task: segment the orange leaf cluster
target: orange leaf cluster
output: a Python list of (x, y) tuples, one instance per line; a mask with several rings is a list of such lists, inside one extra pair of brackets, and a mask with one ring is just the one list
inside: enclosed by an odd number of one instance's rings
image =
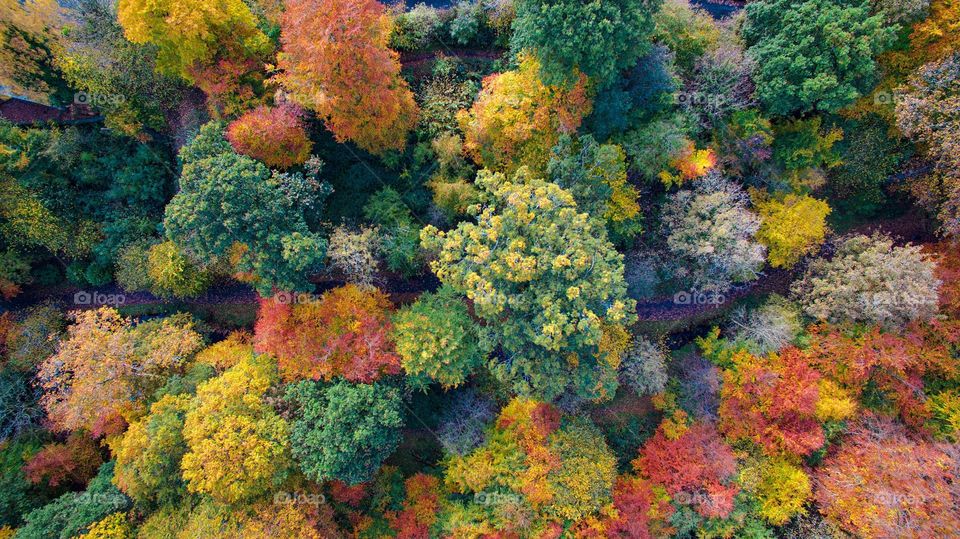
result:
[(390, 317), (391, 303), (385, 294), (375, 289), (348, 285), (326, 292), (319, 299), (292, 304), (279, 301), (275, 298), (261, 299), (259, 316), (255, 326), (255, 348), (258, 352), (270, 354), (277, 358), (281, 375), (287, 380), (312, 379), (330, 380), (338, 375), (351, 382), (370, 383), (385, 375), (400, 374), (400, 359), (389, 336), (391, 328)]

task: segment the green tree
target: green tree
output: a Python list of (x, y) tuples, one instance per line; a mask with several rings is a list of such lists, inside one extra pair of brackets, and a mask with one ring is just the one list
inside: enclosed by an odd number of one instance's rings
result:
[(452, 288), (444, 286), (435, 293), (423, 294), (413, 305), (403, 308), (394, 316), (393, 323), (396, 350), (401, 356), (404, 370), (418, 382), (424, 378), (437, 381), (446, 388), (456, 387), (464, 383), (466, 379), (484, 360), (487, 352), (480, 341), (475, 323), (470, 316), (466, 305)]
[(420, 235), (426, 249), (439, 253), (430, 266), (442, 282), (465, 294), (473, 303), (476, 315), (487, 322), (486, 335), (503, 350), (490, 365), (495, 374), (522, 393), (557, 397), (570, 385), (578, 394), (590, 398), (612, 397), (616, 384), (616, 368), (619, 363), (619, 348), (607, 346), (622, 339), (624, 325), (635, 319), (633, 301), (627, 298), (622, 256), (611, 246), (603, 226), (581, 211), (571, 193), (554, 184), (533, 177), (522, 167), (511, 180), (502, 174), (482, 170), (476, 182), (484, 191), (484, 202), (478, 209), (475, 223), (466, 222), (445, 233), (429, 225)]
[(151, 406), (149, 414), (131, 424), (116, 448), (116, 465), (114, 483), (135, 501), (148, 505), (154, 502), (161, 504), (176, 502), (186, 490), (180, 474), (180, 462), (187, 449), (183, 434), (184, 420), (192, 400), (190, 395), (171, 396), (167, 394)]
[(652, 15), (659, 7), (660, 0), (519, 0), (515, 3), (516, 15), (513, 25), (512, 47), (515, 51), (530, 50), (539, 58), (541, 65), (541, 77), (547, 85), (571, 84), (577, 82), (576, 70), (581, 71), (601, 86), (605, 86), (616, 78), (620, 71), (633, 66), (649, 48), (648, 36), (654, 31)]
[(356, 384), (340, 381), (328, 386), (320, 382), (302, 381), (287, 387), (286, 397), (297, 409), (297, 418), (293, 421), (290, 437), (293, 452), (305, 474), (316, 482), (335, 479), (354, 484), (370, 480), (383, 462), (400, 443), (400, 429), (404, 426), (403, 399), (400, 390), (384, 383)]
[(756, 83), (758, 96), (770, 112), (776, 115), (788, 115), (813, 111), (833, 112), (851, 103), (870, 90), (878, 77), (874, 57), (892, 43), (895, 29), (884, 26), (882, 14), (872, 15), (867, 0), (760, 0), (749, 4), (746, 9), (747, 18), (742, 32), (749, 48), (748, 52), (757, 62)]
[[(306, 290), (312, 287), (307, 279), (310, 272), (320, 266), (325, 255), (326, 241), (308, 228), (304, 213), (307, 202), (315, 204), (330, 192), (328, 184), (304, 181), (303, 175), (273, 173), (261, 163), (236, 153), (224, 137), (222, 124), (213, 122), (205, 125), (195, 139), (181, 150), (180, 155), (183, 165), (179, 192), (167, 206), (164, 223), (168, 238), (195, 260), (202, 261), (230, 259), (239, 273), (253, 273), (257, 289), (266, 296), (274, 288), (285, 290)], [(299, 192), (290, 193), (302, 184), (309, 188), (310, 201), (304, 200)]]

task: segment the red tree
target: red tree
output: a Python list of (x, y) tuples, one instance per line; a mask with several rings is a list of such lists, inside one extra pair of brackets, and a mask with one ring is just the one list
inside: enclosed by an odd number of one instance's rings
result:
[(276, 77), (298, 103), (317, 112), (339, 141), (352, 140), (360, 147), (376, 154), (389, 149), (403, 149), (407, 134), (416, 122), (416, 106), (412, 94), (399, 74), (401, 67), (396, 53), (387, 47), (392, 24), (383, 5), (375, 0), (287, 0), (281, 24), (283, 49), (278, 57), (281, 73)]
[(352, 382), (371, 383), (383, 375), (399, 374), (400, 360), (389, 337), (391, 326), (389, 317), (391, 304), (386, 295), (375, 289), (348, 285), (327, 292), (319, 299), (292, 304), (279, 301), (275, 298), (262, 299), (255, 329), (255, 348), (258, 352), (271, 354), (277, 358), (281, 374), (286, 380), (308, 379), (330, 379), (338, 375)]
[(273, 168), (285, 169), (305, 162), (309, 157), (312, 146), (301, 121), (302, 111), (294, 104), (283, 104), (275, 107), (261, 106), (245, 114), (230, 124), (226, 133), (226, 137), (237, 152), (254, 158)]
[(672, 535), (673, 531), (667, 523), (675, 510), (666, 496), (658, 496), (652, 483), (643, 477), (629, 476), (621, 476), (616, 482), (613, 493), (614, 505), (617, 512), (615, 517), (608, 519), (605, 529), (606, 537), (629, 539), (650, 539)]
[(46, 445), (29, 460), (25, 463), (23, 470), (27, 479), (34, 484), (44, 483), (50, 487), (56, 487), (60, 485), (70, 485), (83, 486), (96, 475), (102, 461), (96, 442), (86, 434), (75, 432), (69, 436), (65, 443), (55, 443)]
[(732, 451), (720, 437), (713, 424), (698, 422), (687, 428), (679, 437), (672, 439), (665, 434), (664, 429), (658, 429), (655, 435), (648, 440), (633, 463), (637, 472), (665, 488), (676, 502), (693, 506), (700, 515), (708, 517), (726, 517), (733, 508), (733, 500), (739, 490), (730, 480), (736, 471), (736, 462)]
[(762, 446), (765, 452), (771, 455), (786, 453), (808, 455), (824, 444), (824, 434), (815, 416), (819, 393), (818, 384), (821, 376), (809, 364), (804, 354), (795, 348), (788, 348), (765, 359), (739, 352), (734, 358), (734, 366), (724, 371), (721, 389), (720, 428), (728, 436), (734, 439), (749, 439)]
[(822, 513), (847, 530), (863, 537), (882, 538), (960, 537), (960, 450), (954, 445), (938, 445), (911, 440), (903, 428), (889, 420), (868, 415), (854, 427), (837, 452), (829, 457), (814, 475), (815, 496)]
[(434, 476), (418, 473), (406, 480), (405, 485), (407, 498), (403, 503), (403, 510), (396, 512), (392, 511), (386, 512), (386, 517), (391, 526), (395, 530), (397, 539), (430, 539), (430, 528), (436, 520), (440, 507), (440, 497), (439, 480)]

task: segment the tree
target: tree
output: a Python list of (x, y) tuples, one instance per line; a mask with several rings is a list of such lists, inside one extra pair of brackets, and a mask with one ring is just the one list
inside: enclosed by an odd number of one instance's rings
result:
[(45, 393), (41, 401), (57, 430), (75, 430), (81, 428), (94, 431), (97, 423), (110, 416), (122, 416), (128, 419), (142, 410), (144, 403), (169, 375), (182, 368), (193, 353), (200, 349), (201, 339), (190, 320), (181, 316), (143, 322), (134, 326), (131, 320), (122, 318), (116, 310), (105, 307), (95, 310), (77, 311), (75, 323), (69, 327), (67, 339), (61, 343), (58, 351), (39, 366), (37, 378)]
[(406, 144), (407, 133), (415, 124), (417, 111), (413, 96), (400, 76), (400, 65), (396, 53), (387, 48), (391, 23), (382, 5), (375, 0), (290, 0), (286, 5), (281, 24), (283, 49), (278, 58), (280, 73), (276, 78), (295, 102), (318, 113), (338, 141), (352, 140), (360, 147), (373, 153), (402, 149)]
[(648, 37), (653, 31), (652, 15), (659, 7), (659, 1), (637, 0), (621, 0), (584, 2), (577, 0), (520, 0), (515, 4), (516, 14), (510, 46), (517, 52), (528, 50), (539, 59), (541, 79), (548, 85), (574, 84), (578, 81), (577, 70), (581, 71), (600, 87), (606, 86), (614, 80), (620, 71), (633, 66), (640, 57), (647, 52), (649, 45)]
[(146, 251), (146, 271), (149, 278), (151, 292), (161, 297), (169, 297), (186, 298), (199, 296), (206, 290), (210, 283), (210, 276), (208, 272), (196, 265), (182, 254), (171, 240), (154, 245)]
[(806, 513), (805, 506), (812, 493), (810, 477), (803, 470), (786, 459), (778, 458), (770, 458), (752, 462), (741, 471), (739, 480), (757, 499), (759, 506), (757, 512), (765, 521), (777, 526), (785, 525), (792, 517)]
[(636, 336), (622, 359), (621, 374), (628, 386), (632, 388), (638, 395), (652, 395), (662, 392), (665, 388), (668, 381), (668, 377), (666, 365), (667, 355), (664, 351), (662, 345), (653, 342), (642, 336)]
[(476, 315), (490, 324), (487, 329), (494, 342), (501, 346), (504, 356), (490, 365), (497, 376), (525, 394), (536, 393), (553, 399), (568, 387), (588, 398), (611, 397), (616, 386), (616, 369), (622, 349), (610, 350), (604, 347), (626, 334), (622, 328), (634, 318), (632, 301), (626, 297), (626, 285), (623, 279), (623, 258), (607, 240), (604, 229), (579, 210), (572, 194), (556, 185), (532, 177), (523, 168), (509, 181), (504, 175), (481, 171), (476, 182), (485, 192), (484, 205), (478, 210), (476, 223), (463, 223), (447, 233), (430, 226), (421, 231), (424, 247), (440, 254), (430, 265), (441, 281), (472, 299)]
[(935, 163), (934, 181), (921, 201), (931, 200), (936, 208), (945, 232), (952, 234), (960, 233), (960, 149), (960, 117), (956, 105), (960, 100), (960, 54), (955, 54), (936, 62), (925, 65), (912, 75), (897, 101), (896, 114), (898, 127), (907, 135), (923, 143)]
[(196, 0), (190, 0), (186, 3), (169, 0), (155, 2), (143, 0), (120, 0), (117, 6), (117, 17), (124, 30), (125, 35), (132, 43), (156, 45), (157, 49), (157, 69), (163, 73), (180, 76), (191, 82), (200, 82), (191, 71), (196, 68), (213, 65), (218, 60), (240, 57), (257, 57), (268, 52), (270, 48), (268, 37), (258, 28), (258, 22), (247, 5), (241, 0), (219, 0), (213, 3)]
[(669, 496), (659, 491), (651, 481), (642, 477), (625, 475), (621, 475), (614, 486), (613, 501), (617, 516), (609, 518), (605, 525), (609, 537), (628, 539), (650, 539), (671, 535), (674, 531), (668, 524), (676, 509), (669, 503)]
[(764, 0), (752, 3), (746, 10), (747, 19), (742, 32), (748, 46), (748, 53), (756, 60), (758, 68), (755, 76), (758, 97), (772, 114), (784, 116), (814, 111), (833, 112), (851, 103), (870, 90), (878, 77), (874, 57), (892, 43), (895, 29), (884, 25), (882, 14), (871, 15), (867, 1), (829, 0), (805, 0), (801, 2), (786, 0)]
[(725, 517), (732, 511), (734, 498), (739, 489), (731, 480), (736, 470), (736, 462), (732, 452), (719, 436), (711, 423), (698, 422), (688, 427), (684, 426), (678, 436), (668, 433), (663, 424), (640, 450), (639, 455), (632, 463), (639, 476), (650, 478), (653, 483), (664, 488), (671, 497), (683, 505), (693, 506), (698, 513), (706, 517)]
[(132, 43), (125, 38), (123, 28), (118, 24), (115, 3), (104, 3), (97, 0), (82, 0), (70, 14), (73, 23), (67, 36), (67, 47), (57, 55), (57, 62), (63, 72), (64, 77), (73, 89), (94, 97), (98, 110), (105, 115), (105, 126), (143, 141), (150, 138), (147, 129), (162, 131), (168, 129), (163, 111), (174, 109), (184, 90), (180, 78), (161, 75), (155, 71), (157, 52), (152, 46)]
[(69, 539), (81, 535), (97, 522), (116, 512), (126, 512), (130, 507), (130, 500), (114, 487), (111, 481), (113, 474), (113, 462), (108, 462), (101, 466), (99, 473), (90, 482), (83, 492), (67, 492), (46, 505), (33, 510), (25, 515), (25, 524), (16, 530), (17, 539)]
[(237, 152), (254, 158), (273, 168), (286, 169), (306, 162), (310, 155), (312, 144), (303, 126), (302, 111), (293, 104), (285, 103), (274, 107), (260, 106), (233, 121), (226, 130), (226, 137)]
[(181, 462), (182, 475), (190, 492), (204, 494), (224, 503), (235, 503), (253, 499), (273, 490), (288, 476), (291, 467), (288, 423), (263, 401), (265, 394), (278, 380), (275, 364), (267, 356), (255, 356), (242, 361), (219, 376), (200, 385), (193, 405), (185, 416), (183, 433), (188, 449)]
[(335, 227), (331, 234), (327, 253), (330, 260), (330, 267), (343, 273), (347, 281), (353, 284), (367, 287), (372, 286), (376, 275), (379, 270), (379, 263), (376, 256), (379, 240), (379, 229), (375, 227), (361, 227), (356, 233), (343, 225)]
[(282, 377), (290, 381), (303, 379), (328, 380), (338, 376), (353, 382), (370, 383), (385, 375), (400, 374), (400, 357), (396, 354), (391, 337), (390, 310), (392, 306), (388, 297), (377, 289), (347, 285), (322, 294), (319, 300), (291, 301), (297, 297), (283, 295), (262, 299), (260, 311), (255, 329), (255, 346), (258, 351), (277, 356)]
[(612, 236), (630, 238), (642, 232), (640, 222), (642, 217), (638, 200), (639, 193), (627, 180), (627, 168), (623, 148), (610, 144), (599, 145), (589, 134), (575, 141), (563, 134), (557, 147), (553, 148), (553, 155), (548, 167), (548, 177), (555, 183), (573, 194), (579, 208), (594, 217), (605, 220)]
[(800, 196), (789, 194), (780, 199), (772, 198), (755, 202), (755, 208), (761, 220), (761, 225), (757, 233), (757, 240), (767, 248), (769, 263), (776, 268), (791, 268), (804, 256), (813, 253), (823, 242), (827, 231), (826, 218), (831, 212), (830, 207), (824, 202), (806, 195)]
[(66, 24), (66, 11), (54, 0), (3, 0), (0, 4), (0, 85), (9, 87), (12, 92), (41, 99), (53, 97), (55, 102), (68, 100), (68, 94), (57, 60), (65, 45), (61, 30)]
[(79, 536), (79, 539), (134, 539), (134, 531), (133, 526), (128, 522), (126, 513), (118, 512), (110, 515), (94, 523), (85, 534)]
[(663, 5), (654, 15), (655, 29), (653, 36), (654, 41), (668, 47), (674, 54), (676, 64), (680, 71), (685, 74), (691, 71), (699, 57), (718, 44), (720, 32), (710, 15), (699, 7), (694, 7), (688, 0), (666, 0)]
[[(598, 429), (586, 419), (577, 418), (561, 421), (560, 411), (550, 405), (523, 398), (514, 398), (501, 412), (483, 445), (463, 456), (454, 456), (448, 461), (444, 475), (444, 483), (449, 490), (458, 494), (471, 494), (462, 511), (481, 515), (487, 532), (536, 537), (548, 530), (571, 526), (595, 519), (612, 500), (612, 491), (616, 473), (616, 460)], [(453, 518), (449, 526), (455, 531), (465, 524)]]
[(437, 381), (446, 389), (459, 386), (465, 382), (468, 376), (482, 364), (488, 352), (480, 341), (476, 324), (470, 316), (468, 309), (455, 290), (444, 285), (435, 293), (425, 293), (413, 304), (398, 311), (393, 318), (393, 338), (396, 342), (396, 349), (402, 360), (402, 365), (410, 380), (423, 379)]
[(309, 172), (314, 177), (273, 173), (261, 163), (235, 153), (224, 137), (222, 124), (212, 122), (203, 126), (197, 136), (180, 150), (180, 158), (183, 163), (179, 193), (167, 204), (164, 226), (168, 238), (193, 259), (207, 263), (213, 260), (229, 260), (239, 272), (253, 274), (257, 288), (263, 294), (269, 294), (274, 287), (284, 290), (305, 290), (311, 286), (306, 278), (310, 271), (321, 265), (326, 249), (326, 241), (307, 227), (305, 212), (320, 203), (331, 190), (328, 184), (316, 181), (316, 169)]
[(296, 418), (292, 423), (290, 437), (293, 453), (305, 475), (316, 481), (338, 479), (352, 485), (370, 480), (383, 462), (400, 443), (400, 430), (404, 425), (403, 397), (399, 389), (385, 383), (355, 384), (339, 381), (327, 386), (319, 382), (302, 381), (288, 386), (285, 398), (296, 408)]
[(139, 504), (145, 505), (175, 503), (187, 491), (181, 477), (180, 462), (187, 449), (183, 431), (186, 415), (191, 406), (192, 397), (188, 395), (171, 396), (166, 395), (151, 405), (149, 414), (132, 423), (115, 448), (116, 463), (114, 482), (121, 490)]
[(70, 435), (64, 443), (56, 443), (48, 444), (30, 458), (23, 467), (27, 480), (34, 484), (42, 484), (50, 488), (76, 486), (84, 486), (96, 475), (102, 462), (97, 442), (87, 434), (81, 431), (76, 431)]
[(764, 247), (753, 239), (760, 226), (760, 219), (747, 208), (748, 198), (739, 186), (714, 172), (694, 184), (693, 190), (682, 190), (672, 195), (663, 209), (662, 226), (670, 252), (677, 258), (677, 274), (695, 289), (723, 293), (733, 284), (755, 279), (764, 262)]
[(960, 501), (955, 486), (960, 478), (955, 447), (936, 445), (912, 440), (901, 427), (887, 419), (868, 415), (856, 424), (838, 450), (817, 469), (814, 479), (816, 500), (823, 514), (849, 532), (866, 537), (919, 537), (950, 536), (960, 533), (960, 521), (957, 517), (957, 508)]
[(773, 456), (792, 455), (807, 456), (824, 444), (824, 435), (816, 416), (819, 391), (820, 374), (812, 368), (802, 352), (794, 348), (789, 348), (763, 359), (744, 352), (733, 355), (731, 368), (723, 370), (722, 379), (719, 429), (732, 440), (748, 439), (760, 445), (766, 454)]
[(581, 74), (577, 82), (568, 88), (545, 85), (539, 78), (540, 63), (532, 56), (521, 56), (517, 70), (491, 75), (484, 79), (480, 94), (469, 111), (463, 111), (458, 114), (458, 123), (465, 134), (464, 149), (477, 164), (494, 171), (512, 174), (521, 166), (527, 166), (536, 172), (543, 172), (548, 163), (551, 149), (558, 143), (560, 133), (575, 133), (583, 118), (591, 113), (591, 103), (588, 95), (585, 76)]
[(918, 247), (910, 245), (897, 247), (889, 237), (856, 235), (846, 239), (840, 244), (831, 260), (821, 258), (813, 261), (802, 279), (794, 283), (792, 290), (798, 296), (806, 314), (818, 320), (834, 323), (847, 321), (880, 324), (888, 328), (902, 326), (913, 320), (929, 320), (937, 311), (939, 282), (935, 277), (934, 264)]

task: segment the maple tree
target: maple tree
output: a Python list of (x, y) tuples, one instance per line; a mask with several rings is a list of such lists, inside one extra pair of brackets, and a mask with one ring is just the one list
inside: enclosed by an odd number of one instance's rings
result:
[(148, 321), (135, 325), (112, 308), (105, 307), (95, 310), (79, 311), (58, 351), (39, 366), (37, 376), (44, 393), (41, 401), (54, 425), (61, 430), (94, 429), (99, 420), (114, 414), (130, 418), (141, 412), (145, 401), (167, 376), (183, 368), (187, 360), (200, 348), (201, 338), (188, 318), (174, 317)]
[(351, 140), (360, 147), (373, 153), (402, 149), (406, 144), (407, 133), (416, 122), (417, 108), (412, 94), (399, 74), (400, 66), (396, 53), (387, 48), (391, 23), (383, 5), (375, 0), (287, 0), (281, 21), (283, 49), (278, 56), (278, 67), (281, 71), (275, 78), (289, 93), (292, 100), (309, 109), (316, 111), (339, 141)]
[(309, 158), (312, 145), (304, 128), (301, 111), (293, 104), (285, 103), (273, 107), (261, 106), (236, 119), (227, 127), (226, 137), (237, 152), (254, 158), (273, 168), (286, 169), (305, 162)]
[(348, 285), (323, 293), (319, 299), (296, 303), (280, 301), (281, 296), (261, 299), (259, 314), (255, 329), (255, 347), (259, 352), (271, 354), (278, 358), (281, 375), (287, 380), (309, 379), (326, 380), (339, 376), (351, 381), (369, 383), (383, 376), (400, 373), (401, 358), (395, 351), (391, 336), (390, 310), (392, 306), (387, 296), (378, 289)]
[(23, 468), (26, 478), (33, 484), (43, 483), (51, 487), (75, 485), (84, 485), (96, 475), (102, 462), (97, 443), (86, 433), (78, 431), (71, 434), (64, 443), (54, 443), (46, 445), (35, 454), (25, 463)]
[(456, 116), (464, 134), (464, 150), (477, 164), (494, 171), (512, 174), (521, 166), (526, 166), (537, 172), (543, 172), (549, 161), (551, 149), (557, 144), (561, 133), (571, 134), (577, 130), (583, 118), (591, 113), (591, 101), (588, 94), (586, 77), (581, 74), (579, 80), (569, 88), (545, 85), (539, 78), (539, 62), (531, 56), (521, 56), (517, 70), (491, 75), (484, 79), (480, 94), (469, 111), (462, 111)]
[(749, 439), (757, 443), (770, 455), (793, 454), (806, 456), (824, 444), (824, 436), (815, 414), (819, 393), (820, 374), (812, 368), (802, 352), (794, 348), (789, 348), (763, 359), (743, 352), (734, 356), (732, 368), (724, 370), (722, 376), (720, 415), (720, 429), (731, 439)]

